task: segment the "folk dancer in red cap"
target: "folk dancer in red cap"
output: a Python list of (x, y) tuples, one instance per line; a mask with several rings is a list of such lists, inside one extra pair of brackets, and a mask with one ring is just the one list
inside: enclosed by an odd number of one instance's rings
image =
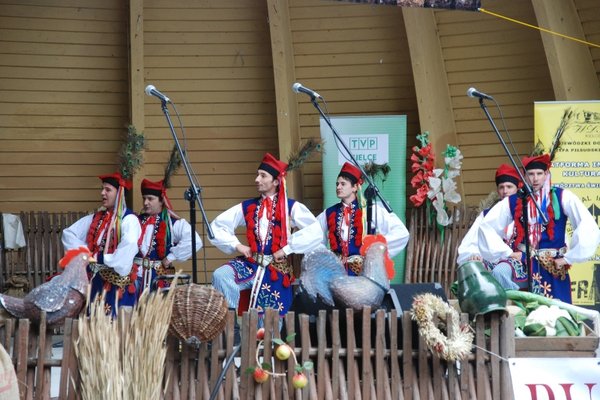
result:
[[(549, 154), (524, 158), (523, 163), (527, 178), (532, 187), (534, 199), (528, 198), (525, 213), (523, 202), (517, 195), (509, 196), (492, 208), (485, 217), (479, 232), (479, 245), (483, 258), (495, 262), (502, 258), (512, 257), (525, 263), (524, 247), (522, 243), (525, 239), (529, 240), (531, 268), (531, 289), (534, 293), (561, 300), (568, 303), (572, 303), (570, 277), (568, 271), (573, 263), (585, 261), (594, 255), (600, 241), (600, 232), (597, 223), (581, 201), (571, 191), (551, 185), (550, 176), (551, 161)], [(516, 228), (515, 248), (508, 245), (502, 240), (502, 232), (513, 220)], [(573, 232), (568, 246), (566, 242), (566, 224), (568, 219), (571, 224)], [(544, 224), (533, 201), (537, 203), (549, 222)], [(525, 237), (524, 215), (528, 215), (528, 238)]]
[(134, 306), (136, 299), (136, 286), (137, 270), (132, 261), (138, 251), (138, 241), (141, 231), (139, 220), (133, 212), (126, 207), (125, 199), (126, 191), (131, 190), (132, 186), (131, 180), (125, 179), (117, 172), (113, 174), (100, 176), (102, 183), (102, 207), (92, 215), (85, 216), (63, 231), (62, 236), (62, 241), (65, 251), (86, 245), (98, 262), (88, 266), (88, 273), (91, 277), (91, 301), (106, 289), (106, 313), (112, 313), (113, 317), (117, 315), (117, 301), (119, 306)]
[[(496, 264), (483, 259), (480, 253), (478, 235), (481, 223), (493, 205), (505, 198), (516, 193), (522, 184), (519, 174), (513, 167), (503, 163), (496, 171), (495, 177), (496, 187), (496, 191), (489, 196), (482, 205), (483, 210), (479, 214), (459, 245), (458, 251), (457, 264), (461, 265), (466, 262), (471, 261), (481, 261), (492, 274), (505, 289), (526, 289), (528, 284), (525, 266), (518, 260), (509, 257), (499, 260)], [(504, 231), (502, 236), (505, 242), (510, 245), (511, 240), (514, 240), (514, 225), (512, 222)]]
[[(153, 290), (168, 286), (168, 282), (159, 280), (153, 288), (152, 284), (157, 276), (175, 273), (172, 263), (175, 261), (184, 262), (193, 256), (191, 235), (193, 229), (189, 223), (175, 214), (167, 194), (163, 179), (157, 182), (144, 179), (141, 184), (141, 192), (143, 199), (143, 213), (139, 216), (142, 229), (142, 233), (139, 240), (139, 252), (133, 261), (138, 267), (138, 281), (141, 293), (146, 288)], [(198, 233), (194, 231), (196, 244), (196, 252), (202, 248), (202, 241)]]
[[(361, 192), (362, 176), (360, 169), (347, 161), (342, 167), (338, 175), (336, 183), (336, 195), (340, 200), (340, 202), (328, 208), (317, 216), (322, 232), (321, 236), (323, 245), (328, 245), (332, 252), (339, 256), (347, 271), (348, 275), (355, 276), (361, 273), (363, 261), (360, 251), (363, 239), (366, 235), (365, 227), (366, 215), (366, 207), (361, 202), (359, 198)], [(387, 212), (381, 205), (375, 205), (373, 209), (373, 221), (378, 233), (383, 235), (387, 241), (389, 257), (393, 257), (402, 251), (408, 242), (409, 234), (405, 226), (396, 214)]]
[[(318, 245), (320, 234), (315, 217), (306, 206), (297, 201), (287, 198), (285, 187), (285, 178), (288, 165), (267, 153), (258, 167), (255, 183), (260, 196), (246, 200), (230, 208), (215, 218), (211, 224), (215, 239), (210, 241), (223, 252), (230, 254), (236, 251), (242, 255), (215, 270), (213, 277), (213, 286), (224, 294), (231, 308), (237, 308), (240, 300), (240, 291), (250, 289), (249, 307), (258, 309), (261, 314), (267, 308), (277, 309), (282, 317), (286, 314), (292, 302), (292, 283), (294, 279), (292, 268), (286, 257), (293, 253), (305, 253)], [(247, 245), (242, 244), (235, 234), (236, 227), (245, 226)], [(293, 233), (289, 233), (292, 227), (300, 228)]]

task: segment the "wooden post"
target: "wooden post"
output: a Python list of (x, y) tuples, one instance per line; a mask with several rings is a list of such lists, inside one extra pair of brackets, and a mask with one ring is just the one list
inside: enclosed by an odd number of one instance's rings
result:
[(341, 342), (339, 326), (339, 310), (333, 310), (332, 313), (331, 323), (332, 345), (332, 360), (331, 364), (332, 368), (332, 397), (335, 399), (341, 398), (340, 393), (342, 392), (339, 387), (345, 386), (343, 379), (343, 375), (339, 372), (342, 372), (340, 360), (340, 354)]
[(371, 396), (371, 387), (373, 384), (373, 370), (370, 357), (371, 347), (371, 310), (369, 306), (364, 306), (362, 312), (362, 372), (361, 376), (362, 380), (362, 398), (366, 400), (370, 400)]
[[(76, 353), (73, 349), (67, 356), (69, 357), (68, 364), (69, 362), (70, 378), (70, 385), (68, 393), (68, 400), (72, 400), (79, 399), (80, 387), (79, 362)], [(79, 320), (73, 320), (72, 323), (71, 337), (72, 347), (76, 346), (79, 340)], [(63, 357), (65, 357), (67, 352), (63, 348)], [(61, 399), (64, 397), (60, 397)]]
[(29, 336), (30, 322), (26, 319), (20, 319), (18, 326), (18, 333), (17, 340), (15, 341), (16, 365), (16, 371), (19, 388), (19, 391), (21, 399), (26, 399), (27, 389), (28, 353), (29, 343)]
[[(309, 316), (305, 314), (301, 314), (300, 317), (301, 339), (301, 364), (310, 359), (310, 351), (311, 345), (309, 321)], [(317, 392), (316, 379), (314, 369), (307, 371), (308, 384), (302, 391), (302, 399), (313, 399), (317, 398)], [(317, 368), (322, 368), (322, 366), (317, 366)]]
[(491, 353), (489, 359), (490, 359), (491, 373), (492, 393), (493, 399), (501, 400), (500, 381), (500, 360), (498, 356), (500, 352), (500, 342), (501, 338), (500, 321), (499, 313), (495, 312), (490, 314), (490, 349)]
[(375, 366), (376, 388), (376, 395), (379, 400), (385, 398), (385, 388), (388, 387), (388, 382), (384, 357), (386, 345), (385, 340), (385, 311), (381, 309), (376, 311), (376, 318), (375, 322), (376, 326), (375, 347), (375, 362), (373, 363)]
[[(445, 148), (447, 144), (456, 146), (458, 142), (452, 104), (444, 61), (442, 54), (434, 10), (411, 7), (405, 7), (402, 9), (408, 42), (416, 93), (421, 131), (429, 131), (433, 148), (436, 153), (436, 159), (442, 159), (439, 155)], [(459, 176), (457, 183), (459, 192), (464, 194), (462, 180)]]
[(323, 400), (325, 395), (325, 360), (326, 337), (326, 310), (319, 310), (318, 318), (317, 323), (317, 336), (319, 339), (317, 343), (317, 364), (318, 368), (317, 381), (317, 385), (318, 399)]
[(355, 359), (356, 342), (354, 326), (354, 314), (352, 309), (346, 309), (346, 339), (347, 355), (346, 359), (347, 365), (348, 397), (349, 400), (355, 400), (356, 394), (360, 389), (358, 380), (355, 380), (355, 376), (357, 367)]
[(402, 388), (404, 399), (409, 400), (413, 399), (412, 393), (415, 388), (413, 384), (413, 373), (412, 330), (412, 322), (410, 312), (404, 311), (402, 315), (402, 334), (403, 338), (402, 349), (402, 353), (403, 375), (404, 379)]
[(389, 335), (390, 341), (389, 345), (390, 355), (391, 373), (390, 371), (392, 385), (391, 388), (391, 395), (393, 399), (399, 399), (403, 391), (403, 380), (400, 371), (399, 364), (400, 360), (398, 348), (399, 335), (398, 328), (398, 324), (401, 317), (396, 309), (392, 309), (388, 316)]
[(67, 399), (67, 396), (70, 382), (69, 379), (72, 373), (77, 370), (72, 370), (69, 364), (71, 354), (74, 353), (72, 333), (73, 323), (73, 319), (67, 318), (64, 323), (63, 344), (63, 351), (61, 365), (61, 369), (59, 389), (59, 399)]
[[(600, 86), (589, 47), (581, 43), (547, 33), (542, 32), (541, 36), (550, 72), (556, 100), (597, 100), (600, 96)], [(538, 21), (538, 25), (555, 32), (581, 39), (585, 38), (581, 22), (573, 0), (564, 0), (557, 2), (550, 2), (542, 0), (532, 0), (533, 7)]]
[[(228, 358), (233, 351), (234, 339), (234, 318), (236, 318), (234, 311), (229, 310), (227, 314), (227, 319), (225, 335), (226, 339), (226, 354)], [(237, 388), (237, 381), (235, 371), (235, 366), (232, 365), (227, 372), (225, 383), (225, 398), (232, 398), (232, 394), (234, 387), (234, 383)]]
[(48, 382), (45, 378), (45, 369), (44, 362), (47, 356), (46, 349), (47, 344), (46, 323), (47, 317), (45, 311), (42, 311), (39, 325), (38, 344), (38, 348), (35, 354), (37, 358), (35, 385), (35, 399), (43, 399), (45, 391), (49, 392)]
[[(145, 129), (144, 96), (144, 55), (143, 51), (144, 45), (143, 37), (144, 27), (144, 15), (143, 0), (130, 0), (129, 3), (129, 87), (130, 105), (130, 122), (136, 129), (138, 133), (142, 133)], [(145, 168), (143, 165), (133, 179), (133, 190), (131, 191), (132, 201), (128, 206), (132, 209), (137, 210), (141, 208), (142, 202), (138, 189), (144, 174)]]
[(515, 330), (514, 317), (510, 316), (509, 317), (503, 316), (500, 331), (500, 355), (503, 359), (501, 366), (501, 399), (509, 399), (513, 398), (512, 384), (509, 366), (505, 360), (515, 356)]
[[(286, 314), (285, 319), (286, 334), (289, 338), (293, 333), (292, 339), (287, 342), (296, 354), (297, 342), (297, 334), (295, 331), (295, 321), (296, 315), (292, 310)], [(293, 376), (292, 374), (288, 373), (287, 381), (288, 393), (288, 398), (293, 397), (295, 389), (294, 389), (292, 380)], [(287, 364), (288, 371), (293, 369), (295, 367), (294, 360), (290, 357)], [(300, 364), (303, 361), (299, 359)], [(282, 339), (287, 339), (287, 337)]]
[[(295, 67), (291, 33), (288, 0), (267, 0), (273, 62), (273, 68), (275, 88), (280, 158), (285, 161), (292, 153), (298, 149), (300, 144), (299, 123), (296, 98), (291, 89), (295, 76), (294, 71)], [(289, 197), (302, 201), (302, 180), (301, 171), (296, 171), (287, 177), (288, 193)]]

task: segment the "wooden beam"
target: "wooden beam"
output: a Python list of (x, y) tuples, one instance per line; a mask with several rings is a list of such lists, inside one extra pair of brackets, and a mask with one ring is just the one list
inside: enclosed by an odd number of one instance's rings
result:
[[(129, 0), (129, 85), (130, 107), (130, 122), (136, 129), (138, 133), (142, 133), (145, 128), (144, 99), (144, 73), (143, 34), (144, 28), (143, 19), (143, 0)], [(141, 195), (138, 189), (145, 174), (145, 168), (143, 164), (134, 177), (133, 182), (134, 186), (131, 194), (132, 198), (128, 205), (132, 210), (140, 210), (142, 203)]]
[[(439, 38), (437, 24), (433, 10), (405, 6), (402, 10), (405, 24), (415, 86), (418, 107), (420, 127), (421, 132), (429, 131), (432, 144), (438, 160), (444, 160), (439, 154), (444, 150), (448, 144), (456, 146), (458, 142), (452, 104), (444, 61)], [(457, 182), (459, 193), (464, 193), (462, 179), (458, 178)]]
[[(591, 100), (600, 98), (600, 83), (597, 77), (589, 47), (581, 43), (548, 33), (542, 32), (541, 34), (550, 72), (556, 100)], [(532, 0), (534, 9), (539, 26), (552, 31), (580, 39), (585, 39), (583, 28), (573, 0), (565, 0), (557, 2), (550, 2), (543, 0)]]
[[(296, 97), (292, 95), (291, 86), (295, 79), (295, 68), (291, 32), (288, 0), (267, 0), (272, 52), (278, 129), (279, 150), (280, 158), (285, 160), (300, 147), (299, 122)], [(287, 177), (288, 197), (302, 201), (302, 171), (296, 171)]]

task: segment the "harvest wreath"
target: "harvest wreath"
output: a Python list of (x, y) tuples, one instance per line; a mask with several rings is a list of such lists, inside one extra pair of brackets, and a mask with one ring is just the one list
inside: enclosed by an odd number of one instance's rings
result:
[[(416, 295), (412, 303), (411, 318), (417, 322), (419, 330), (419, 334), (423, 337), (429, 349), (441, 358), (445, 360), (452, 361), (461, 360), (467, 357), (471, 351), (473, 339), (473, 335), (468, 324), (459, 325), (459, 315), (457, 311), (439, 297), (430, 293)], [(449, 337), (443, 334), (434, 321), (435, 315), (440, 321), (445, 321), (450, 317), (451, 321), (450, 326), (445, 328), (449, 331)]]

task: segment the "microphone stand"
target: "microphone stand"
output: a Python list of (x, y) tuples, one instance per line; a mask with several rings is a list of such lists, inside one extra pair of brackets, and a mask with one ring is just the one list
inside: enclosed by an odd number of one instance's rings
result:
[(370, 234), (375, 233), (375, 226), (373, 226), (372, 217), (372, 206), (373, 198), (378, 197), (386, 210), (391, 214), (393, 211), (389, 203), (383, 197), (378, 188), (370, 177), (366, 173), (364, 169), (356, 160), (332, 124), (330, 119), (323, 111), (319, 105), (316, 96), (309, 94), (313, 105), (318, 111), (321, 116), (326, 122), (332, 131), (335, 139), (344, 149), (352, 162), (361, 172), (368, 184), (367, 188), (365, 191), (365, 196), (367, 199), (367, 229)]
[[(197, 202), (202, 215), (203, 221), (206, 225), (207, 229), (207, 234), (210, 239), (215, 239), (210, 224), (207, 223), (208, 220), (201, 199), (200, 193), (202, 189), (196, 181), (195, 176), (192, 172), (185, 153), (182, 148), (172, 123), (168, 109), (167, 102), (161, 99), (161, 108), (165, 116), (178, 151), (187, 176), (191, 186), (186, 191), (184, 195), (185, 199), (189, 201), (190, 211), (191, 236), (192, 250), (192, 279), (193, 283), (197, 283), (197, 269), (196, 246), (196, 214), (195, 203)], [(205, 276), (207, 276), (207, 272), (205, 267)]]
[[(525, 253), (526, 268), (528, 272), (528, 290), (532, 292), (532, 278), (531, 263), (529, 247), (529, 224), (527, 200), (528, 196), (533, 199), (533, 193), (531, 187), (524, 177), (520, 169), (517, 165), (502, 136), (492, 118), (484, 102), (482, 97), (479, 97), (479, 103), (494, 131), (499, 141), (523, 183), (522, 197), (524, 213), (523, 218), (524, 219), (523, 223), (525, 234)], [(549, 222), (537, 203), (533, 201), (539, 213), (537, 214), (541, 216), (544, 226)]]

